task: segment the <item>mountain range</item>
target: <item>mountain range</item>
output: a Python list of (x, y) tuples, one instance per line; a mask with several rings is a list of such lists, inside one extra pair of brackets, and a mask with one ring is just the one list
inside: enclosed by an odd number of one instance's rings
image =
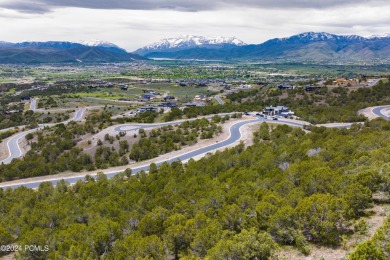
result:
[[(390, 59), (390, 35), (365, 37), (354, 35), (338, 35), (326, 33), (307, 32), (285, 38), (277, 38), (269, 40), (261, 44), (246, 44), (239, 40), (237, 40), (240, 44), (229, 43), (215, 44), (210, 49), (210, 44), (184, 45), (168, 45), (166, 39), (140, 49), (135, 52), (149, 58), (195, 59), (225, 59), (268, 60), (273, 61), (282, 59), (296, 61), (327, 61), (336, 60), (351, 61), (375, 59)], [(170, 42), (176, 42), (172, 38)], [(191, 40), (186, 41), (191, 43)], [(178, 38), (179, 42), (181, 38)]]
[(83, 41), (78, 43), (57, 41), (39, 42), (30, 42), (12, 43), (0, 41), (0, 63), (10, 63), (14, 64), (23, 63), (28, 64), (51, 63), (94, 62), (128, 62), (136, 60), (144, 60), (146, 59), (136, 54), (130, 53), (114, 44), (107, 42), (94, 40), (92, 41)]
[(275, 61), (290, 61), (299, 62), (312, 61), (316, 62), (380, 60), (390, 60), (390, 34), (365, 37), (354, 35), (338, 35), (322, 32), (307, 32), (289, 37), (272, 39), (260, 44), (247, 44), (234, 37), (208, 37), (187, 35), (176, 38), (168, 38), (141, 48), (132, 53), (128, 53), (125, 49), (111, 43), (97, 40), (76, 42), (63, 42), (59, 41), (11, 43), (0, 41), (0, 63), (53, 63), (76, 62), (125, 62), (158, 58), (181, 59), (224, 60), (252, 60)]

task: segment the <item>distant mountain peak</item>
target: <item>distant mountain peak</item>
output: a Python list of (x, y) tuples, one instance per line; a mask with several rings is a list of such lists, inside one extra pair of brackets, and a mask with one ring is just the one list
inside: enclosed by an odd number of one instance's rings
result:
[(159, 41), (146, 46), (137, 50), (135, 53), (142, 54), (158, 51), (182, 50), (191, 48), (208, 46), (208, 47), (212, 46), (216, 47), (228, 45), (235, 46), (244, 46), (247, 44), (235, 37), (221, 37), (223, 36), (215, 37), (210, 37), (191, 35), (180, 35), (179, 37), (173, 38), (166, 38)]
[(86, 46), (95, 47), (104, 47), (111, 48), (109, 47), (118, 48), (120, 47), (110, 42), (97, 39), (92, 39), (90, 40), (84, 40), (77, 42), (79, 43)]
[(289, 41), (293, 40), (297, 41), (316, 42), (320, 41), (337, 40), (358, 40), (356, 41), (366, 40), (367, 38), (357, 35), (339, 35), (323, 32), (307, 32), (303, 33), (291, 36), (290, 37), (278, 38), (269, 41)]
[(387, 34), (373, 35), (367, 37), (368, 39), (379, 38), (390, 38), (390, 33), (385, 33)]

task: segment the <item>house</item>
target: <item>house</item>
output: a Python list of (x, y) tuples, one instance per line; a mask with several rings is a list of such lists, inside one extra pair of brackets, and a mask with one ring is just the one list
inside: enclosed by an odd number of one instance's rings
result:
[(313, 91), (321, 89), (321, 86), (318, 86), (306, 85), (304, 88), (305, 91)]
[(176, 103), (171, 102), (167, 102), (166, 106), (169, 107), (173, 108), (174, 107), (178, 107), (178, 104)]
[(357, 84), (357, 81), (354, 79), (338, 78), (333, 82), (334, 85), (347, 87), (348, 86), (352, 86)]
[(146, 94), (142, 96), (142, 99), (145, 100), (149, 101), (150, 100), (154, 98), (154, 95), (150, 94)]
[(24, 111), (22, 110), (4, 110), (3, 113), (6, 114), (23, 113), (22, 112)]
[(141, 113), (143, 112), (152, 111), (157, 111), (158, 109), (158, 108), (151, 106), (142, 106), (144, 107), (137, 108), (137, 111)]
[(187, 107), (204, 107), (206, 104), (203, 102), (189, 102), (184, 105)]
[(24, 96), (26, 97), (21, 97), (21, 101), (24, 102), (29, 102), (30, 101), (32, 97), (30, 96)]
[(225, 90), (231, 90), (231, 86), (227, 84), (221, 84), (221, 86), (220, 87)]
[(282, 84), (277, 86), (279, 90), (292, 89), (293, 89), (296, 87), (288, 84)]
[(247, 84), (240, 84), (240, 88), (245, 89), (250, 89), (253, 87), (251, 85)]
[(178, 107), (178, 104), (173, 102), (163, 102), (161, 103), (157, 106), (162, 107), (169, 107), (173, 108), (174, 107)]
[(295, 114), (286, 107), (284, 106), (275, 106), (277, 107), (269, 106), (271, 107), (267, 107), (263, 110), (263, 114), (266, 115), (272, 116), (274, 115), (278, 115), (285, 116), (291, 115)]
[(203, 101), (207, 99), (208, 98), (204, 95), (196, 95), (194, 99), (194, 101)]
[(177, 99), (173, 96), (166, 96), (165, 98), (164, 96), (164, 101), (172, 100), (176, 100)]

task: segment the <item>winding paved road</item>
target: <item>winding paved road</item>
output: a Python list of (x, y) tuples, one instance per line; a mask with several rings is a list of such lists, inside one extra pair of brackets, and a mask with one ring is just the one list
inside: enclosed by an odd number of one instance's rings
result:
[[(242, 135), (240, 129), (244, 126), (250, 124), (263, 122), (267, 122), (279, 124), (285, 124), (293, 126), (302, 127), (309, 123), (281, 119), (277, 120), (266, 119), (258, 116), (256, 119), (245, 121), (241, 121), (234, 124), (230, 127), (229, 132), (230, 134), (228, 138), (223, 141), (201, 148), (173, 157), (165, 161), (170, 163), (179, 160), (184, 162), (190, 159), (216, 150), (233, 144), (241, 139)], [(27, 180), (21, 183), (19, 179), (15, 185), (15, 181), (0, 183), (0, 188), (5, 188), (9, 187), (13, 189), (22, 186), (30, 188), (38, 188), (41, 183), (49, 181), (55, 185), (58, 181), (63, 180), (71, 184), (73, 184), (79, 180), (85, 180), (85, 174), (81, 173), (79, 176), (63, 177), (47, 176), (46, 179), (32, 180)], [(128, 124), (117, 126), (114, 130), (119, 132), (124, 131), (132, 131), (144, 128), (158, 127), (160, 126), (177, 124), (183, 122), (183, 120), (179, 121), (157, 124)], [(131, 168), (133, 174), (142, 170), (147, 171), (149, 168), (149, 163), (138, 167)], [(107, 177), (110, 178), (124, 171), (122, 170), (118, 170), (106, 173)], [(338, 128), (345, 127), (349, 128), (352, 124), (338, 124), (340, 125), (328, 126), (326, 127), (336, 127)], [(385, 116), (380, 113), (380, 109), (386, 108), (390, 106), (385, 106), (372, 111), (381, 116)], [(75, 118), (81, 118), (83, 112), (80, 112), (81, 114), (76, 113)], [(156, 163), (159, 167), (164, 161)], [(131, 129), (124, 129), (129, 127)], [(15, 142), (16, 146), (17, 142)]]
[[(19, 144), (20, 139), (24, 138), (27, 134), (35, 132), (41, 129), (46, 126), (53, 126), (57, 124), (39, 124), (39, 127), (25, 131), (24, 131), (13, 136), (8, 140), (7, 144), (9, 155), (7, 158), (1, 161), (0, 162), (6, 164), (10, 163), (13, 159), (18, 158), (19, 158), (23, 155), (20, 147)], [(86, 108), (81, 108), (76, 111), (76, 112), (73, 118), (71, 118), (61, 123), (67, 124), (71, 121), (79, 121), (82, 119), (83, 115), (86, 110)], [(22, 126), (20, 127), (24, 127), (26, 126)]]
[(372, 109), (372, 112), (376, 115), (381, 117), (386, 120), (390, 120), (390, 117), (389, 117), (385, 115), (381, 112), (384, 109), (389, 109), (390, 107), (390, 106), (378, 106), (380, 107), (376, 107)]
[[(242, 135), (240, 129), (244, 126), (250, 124), (262, 122), (269, 122), (281, 124), (287, 124), (293, 126), (303, 127), (304, 123), (281, 120), (273, 121), (275, 120), (265, 119), (261, 117), (257, 117), (256, 119), (238, 122), (232, 125), (229, 130), (229, 137), (223, 141), (201, 148), (173, 157), (165, 161), (170, 163), (179, 160), (183, 162), (195, 157), (202, 155), (233, 144), (241, 139)], [(32, 180), (16, 184), (13, 182), (8, 182), (0, 183), (0, 188), (5, 188), (9, 187), (13, 189), (22, 186), (30, 188), (38, 188), (42, 182), (50, 181), (54, 185), (62, 179), (72, 184), (73, 184), (79, 180), (85, 180), (85, 174), (81, 174), (80, 176), (64, 177), (47, 176), (47, 179), (43, 180), (42, 179), (34, 181)], [(122, 125), (115, 128), (116, 131), (131, 131), (143, 128), (148, 128), (166, 125), (178, 124), (183, 121), (176, 121), (174, 122), (170, 122), (159, 124), (134, 124)], [(149, 168), (149, 163), (138, 167), (131, 168), (133, 174), (142, 170), (147, 171)], [(106, 174), (108, 178), (110, 178), (124, 171), (122, 170), (118, 171), (113, 171)], [(125, 127), (130, 127), (136, 126), (136, 128), (126, 129), (122, 129)], [(164, 161), (156, 163), (159, 167)]]
[[(183, 161), (189, 160), (189, 159), (199, 155), (202, 155), (220, 148), (222, 148), (234, 143), (240, 139), (241, 135), (240, 128), (245, 125), (252, 123), (260, 122), (265, 120), (257, 119), (252, 120), (239, 122), (231, 126), (230, 130), (230, 134), (228, 138), (221, 142), (186, 153), (173, 157), (168, 160), (156, 163), (159, 167), (163, 162), (168, 162), (170, 163), (178, 160)], [(27, 181), (22, 184), (12, 184), (5, 182), (0, 184), (0, 188), (5, 188), (9, 187), (14, 189), (18, 187), (23, 186), (30, 188), (38, 188), (41, 183), (46, 181), (38, 180), (40, 181)], [(61, 177), (56, 179), (54, 176), (47, 176), (54, 185), (59, 181), (63, 179), (68, 182), (72, 184), (80, 180), (84, 180), (86, 176), (82, 175), (83, 176), (71, 177)], [(133, 174), (138, 172), (142, 170), (147, 171), (149, 168), (149, 164), (137, 167), (131, 168)], [(120, 171), (116, 171), (110, 172), (106, 174), (108, 178), (110, 178), (124, 171), (122, 170)]]

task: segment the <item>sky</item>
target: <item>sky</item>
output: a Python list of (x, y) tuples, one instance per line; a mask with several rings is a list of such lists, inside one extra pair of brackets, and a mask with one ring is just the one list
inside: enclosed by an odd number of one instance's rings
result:
[(29, 41), (74, 41), (98, 39), (112, 42), (129, 51), (133, 51), (139, 48), (165, 38), (173, 38), (181, 35), (216, 36), (235, 37), (249, 44), (258, 44), (273, 38), (286, 37), (305, 32), (325, 32), (345, 35), (354, 34), (364, 36), (390, 34), (390, 0), (226, 0), (0, 0), (0, 41), (14, 42)]

